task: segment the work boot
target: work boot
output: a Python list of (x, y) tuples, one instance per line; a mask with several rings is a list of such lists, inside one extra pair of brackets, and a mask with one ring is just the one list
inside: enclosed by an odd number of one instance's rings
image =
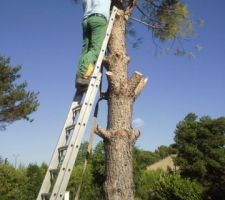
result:
[(85, 87), (89, 85), (90, 79), (85, 79), (81, 77), (78, 76), (80, 75), (76, 75), (76, 88), (77, 86), (81, 87)]
[(86, 92), (87, 89), (90, 81), (88, 80), (83, 79), (77, 75), (76, 76), (76, 80), (75, 85), (77, 92), (78, 93), (82, 93)]
[(87, 88), (89, 84), (90, 80), (90, 77), (94, 70), (94, 68), (93, 64), (89, 64), (89, 65), (86, 71), (82, 77), (80, 77), (77, 73), (76, 78), (76, 88)]
[(90, 79), (90, 77), (94, 70), (94, 65), (91, 63), (90, 63), (87, 69), (82, 78), (86, 80)]

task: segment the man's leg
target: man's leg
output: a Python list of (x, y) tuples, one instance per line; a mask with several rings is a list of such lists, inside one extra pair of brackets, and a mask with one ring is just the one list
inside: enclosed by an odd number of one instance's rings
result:
[(104, 39), (107, 27), (107, 21), (102, 17), (96, 16), (94, 16), (87, 19), (88, 26), (88, 30), (91, 31), (91, 36), (89, 42), (89, 47), (88, 52), (83, 55), (82, 61), (80, 64), (79, 72), (79, 76), (85, 79), (88, 79), (93, 71), (93, 67), (95, 62), (96, 61), (101, 49), (102, 43)]
[(88, 19), (84, 20), (82, 24), (83, 30), (83, 37), (82, 50), (81, 55), (79, 60), (78, 69), (78, 75), (80, 75), (79, 71), (82, 70), (80, 69), (84, 59), (84, 55), (88, 52), (89, 48), (90, 41), (91, 37), (91, 33), (89, 29), (88, 31), (87, 20)]
[(78, 69), (76, 75), (75, 87), (77, 88), (81, 88), (78, 90), (84, 89), (89, 84), (89, 80), (87, 80), (83, 79), (82, 71), (84, 70), (82, 66), (83, 61), (84, 63), (85, 58), (85, 54), (87, 54), (89, 49), (90, 42), (91, 36), (91, 31), (89, 27), (88, 26), (87, 19), (85, 19), (82, 24), (83, 28), (83, 36), (82, 51), (79, 62)]

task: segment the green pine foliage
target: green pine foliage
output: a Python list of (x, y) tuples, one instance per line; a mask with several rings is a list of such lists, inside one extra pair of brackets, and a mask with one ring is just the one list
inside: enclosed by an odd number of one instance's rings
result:
[(177, 147), (178, 152), (177, 157), (175, 160), (176, 164), (180, 166), (181, 175), (185, 177), (189, 177), (198, 181), (206, 188), (206, 198), (215, 199), (225, 200), (225, 133), (225, 118), (221, 117), (216, 119), (212, 119), (209, 117), (203, 117), (199, 119), (194, 113), (191, 113), (186, 116), (184, 120), (178, 123), (175, 133), (175, 139)]
[(165, 41), (177, 38), (181, 39), (182, 38), (186, 38), (192, 36), (194, 32), (193, 29), (192, 22), (191, 22), (187, 5), (180, 0), (141, 0), (137, 2), (137, 8), (140, 13), (143, 24), (147, 25), (149, 29), (153, 31), (154, 36), (162, 41)]
[(163, 1), (157, 11), (156, 17), (160, 23), (161, 28), (155, 30), (155, 36), (159, 38), (163, 41), (170, 39), (172, 39), (178, 37), (191, 35), (193, 32), (191, 23), (188, 16), (188, 12), (187, 5), (184, 4), (178, 1)]
[(16, 66), (14, 67), (10, 65), (10, 60), (11, 59), (0, 56), (0, 127), (1, 129), (5, 128), (6, 125), (11, 123), (17, 120), (25, 119), (29, 121), (33, 121), (28, 117), (32, 112), (36, 111), (38, 106), (37, 93), (31, 92), (26, 90), (27, 84), (27, 82), (18, 83), (18, 79), (22, 76), (19, 73), (21, 69), (21, 66)]

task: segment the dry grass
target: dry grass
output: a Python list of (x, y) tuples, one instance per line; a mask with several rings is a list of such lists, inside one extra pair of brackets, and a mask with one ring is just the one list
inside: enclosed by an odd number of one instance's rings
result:
[(176, 155), (172, 155), (170, 156), (169, 156), (151, 165), (147, 167), (147, 170), (156, 170), (160, 169), (164, 171), (168, 171), (169, 169), (173, 171), (177, 170), (177, 166), (175, 167), (174, 163), (172, 158)]

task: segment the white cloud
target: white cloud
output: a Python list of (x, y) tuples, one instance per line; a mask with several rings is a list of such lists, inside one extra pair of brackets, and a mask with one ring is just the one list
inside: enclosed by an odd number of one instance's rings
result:
[(139, 128), (143, 126), (144, 126), (144, 120), (138, 117), (134, 119), (132, 123), (133, 127), (135, 128)]

